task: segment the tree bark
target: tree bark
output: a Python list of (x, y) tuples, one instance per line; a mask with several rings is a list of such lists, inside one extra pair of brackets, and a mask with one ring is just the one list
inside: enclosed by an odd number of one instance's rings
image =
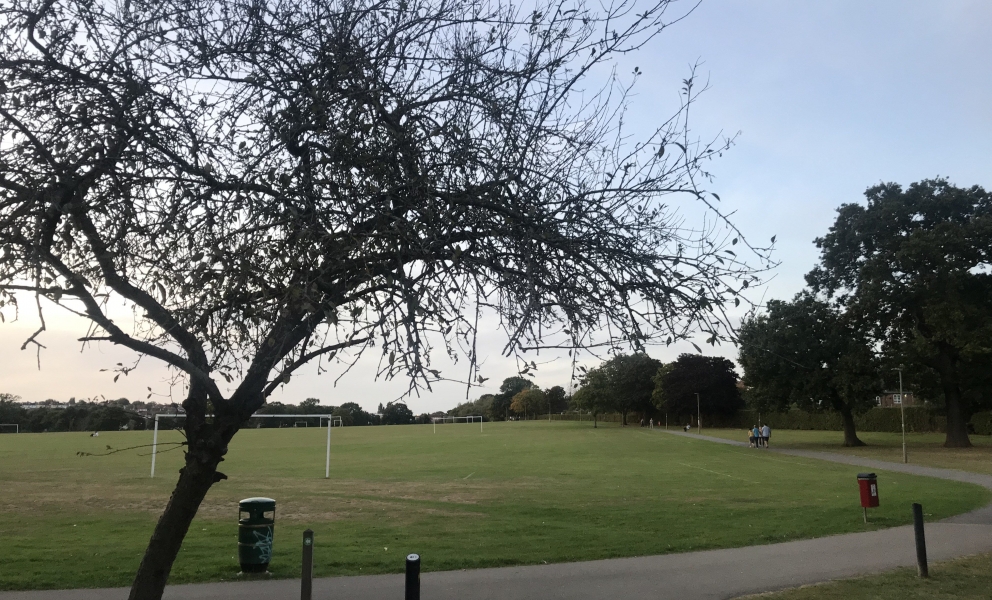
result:
[(944, 446), (950, 448), (967, 448), (972, 446), (968, 432), (967, 425), (968, 416), (965, 411), (964, 401), (961, 394), (960, 386), (955, 356), (946, 349), (942, 349), (939, 354), (936, 363), (944, 395), (946, 415), (946, 434)]
[(171, 569), (180, 549), (186, 534), (200, 504), (218, 476), (216, 468), (217, 462), (204, 464), (188, 453), (186, 464), (180, 471), (179, 480), (167, 505), (155, 528), (130, 590), (129, 600), (158, 600), (162, 597)]
[(866, 444), (858, 438), (853, 414), (849, 406), (845, 403), (839, 402), (838, 410), (841, 414), (844, 431), (844, 447), (851, 447), (865, 446)]

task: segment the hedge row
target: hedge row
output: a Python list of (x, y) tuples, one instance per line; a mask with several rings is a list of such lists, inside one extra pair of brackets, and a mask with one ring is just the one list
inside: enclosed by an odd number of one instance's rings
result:
[[(786, 413), (767, 413), (761, 415), (761, 420), (773, 428), (805, 430), (843, 430), (841, 416), (836, 413), (811, 413), (794, 410)], [(901, 415), (899, 410), (887, 408), (872, 408), (867, 413), (855, 417), (856, 426), (859, 431), (874, 432), (901, 432)], [(946, 428), (946, 417), (935, 415), (925, 408), (907, 408), (905, 412), (906, 428), (907, 432), (944, 432)], [(741, 411), (741, 427), (751, 427), (758, 417), (753, 411)]]
[[(840, 415), (836, 413), (811, 413), (795, 410), (784, 413), (765, 413), (758, 415), (755, 411), (745, 410), (731, 416), (716, 417), (704, 415), (703, 424), (707, 427), (746, 429), (758, 424), (767, 424), (774, 429), (815, 430), (839, 431), (843, 429)], [(855, 418), (857, 431), (901, 433), (901, 416), (899, 410), (891, 408), (874, 408)], [(927, 432), (942, 433), (946, 432), (946, 418), (932, 413), (924, 407), (905, 408), (906, 430), (911, 433), (922, 433)], [(971, 433), (982, 435), (992, 435), (992, 410), (974, 414), (970, 422)], [(593, 421), (590, 414), (565, 413), (551, 415), (551, 421)], [(599, 422), (620, 422), (621, 414), (604, 414), (597, 417)], [(632, 412), (628, 417), (628, 424), (635, 425), (639, 424), (640, 415)], [(680, 426), (682, 422), (673, 417), (669, 426)], [(536, 415), (536, 420), (548, 420), (548, 415)], [(682, 419), (695, 425), (695, 418)], [(664, 422), (659, 419), (656, 423), (660, 425)]]
[[(815, 430), (828, 430), (839, 431), (843, 429), (840, 415), (836, 413), (812, 413), (794, 410), (786, 413), (764, 413), (760, 415), (760, 424), (767, 424), (774, 429)], [(901, 433), (901, 416), (899, 410), (890, 408), (874, 408), (855, 418), (857, 431)], [(934, 432), (943, 434), (946, 430), (946, 417), (937, 415), (922, 407), (905, 408), (906, 431), (912, 433)], [(731, 417), (703, 417), (704, 426), (723, 428), (749, 428), (759, 423), (759, 416), (755, 411), (745, 410)], [(975, 413), (970, 422), (972, 434), (992, 435), (992, 411)], [(553, 420), (582, 421), (592, 420), (590, 415), (578, 415), (573, 413), (551, 415)], [(620, 422), (620, 414), (607, 414), (597, 417), (600, 422)], [(628, 418), (628, 423), (636, 425), (640, 417), (632, 413)], [(548, 415), (538, 416), (537, 420), (546, 420)], [(676, 420), (672, 420), (670, 425), (677, 425)]]
[[(556, 421), (587, 421), (591, 422), (594, 420), (591, 414), (565, 413), (560, 414), (551, 414), (551, 420)], [(618, 412), (614, 414), (601, 414), (595, 419), (600, 422), (621, 422), (621, 416)], [(527, 420), (549, 420), (547, 414), (532, 417)], [(628, 423), (636, 422), (639, 417), (635, 418), (632, 414), (628, 414)]]

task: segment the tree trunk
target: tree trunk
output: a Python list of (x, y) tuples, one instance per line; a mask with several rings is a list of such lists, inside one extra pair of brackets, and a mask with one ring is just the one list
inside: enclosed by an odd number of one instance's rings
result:
[(184, 466), (180, 471), (179, 479), (166, 507), (155, 528), (132, 584), (128, 600), (160, 600), (173, 565), (192, 521), (202, 501), (213, 484), (228, 477), (216, 469), (227, 453), (229, 443), (244, 420), (235, 415), (219, 415), (217, 409), (211, 423), (206, 420), (206, 398), (202, 387), (193, 383), (183, 406), (186, 410), (185, 428), (187, 443)]
[(957, 369), (956, 358), (948, 349), (942, 347), (936, 361), (936, 365), (944, 395), (946, 415), (946, 428), (945, 447), (960, 448), (972, 447), (967, 428), (967, 416), (964, 409)]
[(129, 600), (159, 600), (162, 596), (172, 567), (191, 523), (203, 499), (217, 478), (216, 462), (205, 464), (188, 455), (185, 467), (180, 470), (179, 480), (167, 505), (155, 528), (130, 590)]
[(844, 431), (844, 447), (850, 447), (865, 446), (866, 444), (858, 438), (854, 418), (852, 412), (847, 404), (841, 402), (839, 409), (842, 419)]
[(594, 428), (596, 428), (598, 427), (597, 422), (597, 416), (594, 412), (593, 417), (594, 415)]
[(624, 411), (620, 414), (622, 414), (622, 427), (626, 427), (627, 425), (627, 413), (628, 412)]

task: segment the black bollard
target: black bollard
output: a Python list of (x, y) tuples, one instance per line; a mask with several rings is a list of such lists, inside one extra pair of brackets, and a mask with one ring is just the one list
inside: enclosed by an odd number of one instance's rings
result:
[(420, 600), (420, 558), (418, 554), (409, 554), (406, 559), (406, 573), (405, 600)]
[(301, 600), (311, 600), (312, 595), (313, 557), (313, 532), (310, 528), (303, 532), (302, 574), (301, 572)]
[(913, 511), (915, 538), (919, 576), (922, 578), (929, 578), (928, 568), (924, 528), (923, 512), (921, 504), (917, 503), (913, 503), (912, 507)]

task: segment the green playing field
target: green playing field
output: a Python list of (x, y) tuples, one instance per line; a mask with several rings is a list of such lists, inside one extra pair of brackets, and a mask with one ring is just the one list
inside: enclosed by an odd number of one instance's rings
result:
[[(231, 478), (214, 486), (193, 525), (173, 571), (171, 583), (233, 579), (237, 574), (236, 545), (237, 500), (253, 495), (277, 499), (275, 548), (271, 571), (275, 577), (298, 577), (301, 531), (309, 526), (315, 530), (315, 574), (320, 576), (401, 571), (406, 553), (420, 552), (425, 571), (595, 559), (758, 544), (910, 523), (910, 503), (922, 502), (933, 519), (965, 511), (990, 501), (989, 492), (974, 486), (886, 472), (879, 473), (881, 507), (871, 512), (871, 524), (863, 525), (855, 475), (857, 468), (732, 447), (635, 427), (602, 426), (594, 430), (590, 423), (517, 422), (476, 424), (409, 426), (334, 428), (330, 479), (324, 479), (325, 428), (246, 430), (238, 434), (221, 469)], [(156, 478), (150, 480), (148, 448), (101, 456), (76, 455), (151, 443), (151, 432), (119, 432), (92, 438), (86, 433), (0, 435), (0, 538), (4, 551), (0, 590), (128, 585), (156, 519), (167, 500), (182, 461), (181, 450), (159, 454)], [(178, 432), (164, 432), (159, 442), (180, 441)]]

